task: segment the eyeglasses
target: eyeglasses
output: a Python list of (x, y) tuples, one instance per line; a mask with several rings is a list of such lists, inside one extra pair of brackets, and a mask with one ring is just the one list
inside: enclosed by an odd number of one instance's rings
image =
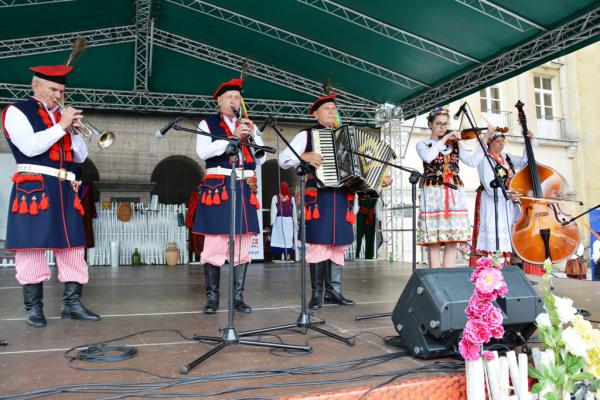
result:
[(444, 123), (440, 122), (436, 122), (433, 124), (437, 127), (446, 127), (450, 124), (447, 122)]

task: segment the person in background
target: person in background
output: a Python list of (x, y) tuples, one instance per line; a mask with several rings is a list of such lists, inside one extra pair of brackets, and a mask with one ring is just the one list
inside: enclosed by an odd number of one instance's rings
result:
[(283, 181), (280, 186), (280, 193), (273, 196), (271, 203), (271, 209), (270, 213), (271, 223), (271, 230), (270, 251), (275, 254), (282, 255), (287, 262), (291, 259), (291, 255), (294, 250), (294, 245), (296, 241), (296, 234), (297, 212), (295, 200), (291, 194), (287, 182)]

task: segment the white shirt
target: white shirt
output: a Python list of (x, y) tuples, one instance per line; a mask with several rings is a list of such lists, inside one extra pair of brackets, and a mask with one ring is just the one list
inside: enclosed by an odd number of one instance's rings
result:
[[(300, 159), (299, 161), (289, 148), (286, 148), (284, 151), (280, 152), (278, 159), (279, 166), (284, 169), (296, 167), (300, 164)], [(303, 130), (296, 135), (290, 144), (297, 154), (301, 156), (305, 152), (306, 148), (307, 140), (307, 131)]]
[[(45, 153), (55, 143), (65, 135), (65, 133), (60, 124), (56, 123), (53, 112), (57, 109), (48, 110), (45, 104), (44, 105), (54, 125), (42, 131), (34, 132), (33, 128), (24, 113), (14, 106), (9, 106), (7, 110), (4, 125), (12, 143), (25, 155), (29, 157), (33, 157)], [(88, 152), (85, 141), (80, 134), (71, 134), (71, 146), (73, 153), (73, 161), (79, 163), (83, 162), (87, 158)]]
[[(228, 140), (218, 140), (212, 141), (212, 137), (201, 135), (197, 135), (196, 152), (201, 159), (205, 160), (212, 157), (218, 156), (224, 153), (229, 142)], [(223, 114), (223, 120), (227, 125), (231, 132), (235, 131), (237, 121), (237, 117), (230, 118)], [(264, 145), (262, 138), (262, 132), (254, 124), (254, 138), (257, 145)], [(202, 131), (211, 133), (206, 120), (202, 120), (197, 127)], [(266, 160), (266, 153), (263, 157), (255, 158), (256, 164), (258, 166), (263, 164)], [(243, 157), (241, 154), (239, 160), (239, 165), (242, 165)], [(250, 148), (253, 155), (254, 155), (254, 149)]]
[[(452, 146), (444, 144), (437, 140), (426, 139), (416, 144), (416, 149), (419, 156), (425, 163), (430, 163), (437, 157), (439, 153), (446, 155), (452, 153)], [(462, 162), (472, 167), (476, 167), (484, 156), (481, 146), (477, 146), (476, 151), (472, 154), (458, 141), (459, 151), (459, 157)]]
[(594, 262), (594, 264), (598, 265), (600, 260), (600, 240), (595, 240), (592, 246), (592, 259)]

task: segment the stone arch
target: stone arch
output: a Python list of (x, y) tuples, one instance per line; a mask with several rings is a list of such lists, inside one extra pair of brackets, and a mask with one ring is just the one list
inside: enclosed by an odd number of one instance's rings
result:
[(93, 203), (99, 201), (99, 192), (96, 185), (96, 182), (100, 181), (100, 177), (99, 172), (96, 166), (92, 160), (88, 156), (83, 163), (78, 165), (82, 169), (82, 174), (81, 178), (82, 182), (87, 183), (91, 188), (93, 195)]
[(190, 194), (197, 189), (197, 187), (204, 175), (204, 171), (200, 165), (194, 160), (188, 157), (180, 155), (176, 155), (165, 158), (158, 163), (154, 169), (151, 176), (151, 181), (155, 183), (154, 187), (151, 193), (159, 196), (159, 202), (167, 204), (179, 204), (183, 203), (187, 204)]
[(281, 181), (286, 181), (290, 187), (290, 191), (294, 194), (299, 190), (299, 185), (300, 183), (297, 177), (296, 170), (292, 168), (285, 170), (278, 167), (277, 159), (273, 159), (265, 162), (262, 166), (262, 187), (261, 192), (265, 209), (270, 207), (272, 197), (279, 192), (279, 180), (281, 176)]

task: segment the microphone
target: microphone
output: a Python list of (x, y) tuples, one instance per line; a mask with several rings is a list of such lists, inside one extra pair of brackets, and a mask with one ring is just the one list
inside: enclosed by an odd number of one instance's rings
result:
[(265, 120), (260, 128), (259, 127), (260, 132), (264, 132), (265, 128), (269, 125), (270, 125), (270, 122), (274, 119), (270, 116), (268, 116)]
[(454, 120), (458, 120), (461, 114), (465, 111), (465, 107), (467, 103), (465, 101), (460, 107), (458, 111), (454, 114), (453, 118)]
[(161, 128), (157, 130), (156, 129), (155, 136), (157, 139), (162, 139), (167, 132), (183, 118), (184, 117), (177, 117)]

